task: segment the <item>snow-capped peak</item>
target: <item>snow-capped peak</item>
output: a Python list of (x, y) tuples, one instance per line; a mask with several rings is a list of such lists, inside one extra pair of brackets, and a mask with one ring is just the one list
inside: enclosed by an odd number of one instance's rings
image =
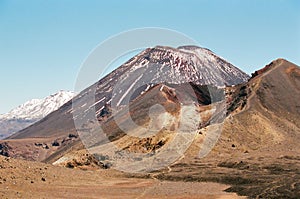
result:
[(16, 108), (5, 114), (0, 115), (0, 119), (19, 119), (32, 120), (41, 119), (47, 115), (61, 107), (64, 104), (75, 96), (74, 92), (70, 91), (64, 91), (62, 90), (58, 92), (47, 97), (43, 99), (33, 99), (24, 103)]

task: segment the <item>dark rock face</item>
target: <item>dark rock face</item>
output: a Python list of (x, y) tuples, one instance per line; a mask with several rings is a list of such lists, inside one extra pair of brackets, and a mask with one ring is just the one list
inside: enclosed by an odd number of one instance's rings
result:
[(9, 150), (12, 148), (5, 142), (3, 143), (1, 143), (0, 146), (0, 155), (2, 155), (8, 157), (9, 157)]

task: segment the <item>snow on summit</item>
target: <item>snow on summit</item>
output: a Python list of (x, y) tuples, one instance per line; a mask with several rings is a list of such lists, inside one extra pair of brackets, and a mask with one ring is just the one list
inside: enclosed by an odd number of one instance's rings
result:
[(40, 119), (59, 108), (68, 101), (74, 97), (74, 92), (68, 91), (62, 91), (62, 90), (58, 92), (47, 97), (43, 99), (33, 99), (24, 103), (16, 108), (5, 114), (0, 115), (0, 119), (20, 119), (31, 120)]

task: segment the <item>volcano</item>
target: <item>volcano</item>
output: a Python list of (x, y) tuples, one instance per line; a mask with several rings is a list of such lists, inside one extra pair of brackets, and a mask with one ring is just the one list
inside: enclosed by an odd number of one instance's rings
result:
[[(235, 85), (247, 81), (249, 76), (233, 65), (218, 56), (208, 49), (194, 46), (184, 46), (176, 48), (158, 46), (153, 48), (149, 48), (137, 55), (103, 78), (77, 95), (75, 98), (67, 103), (59, 109), (34, 125), (15, 134), (7, 139), (15, 139), (39, 137), (54, 137), (65, 136), (71, 133), (76, 133), (73, 120), (73, 114), (75, 111), (80, 113), (80, 117), (85, 117), (95, 111), (97, 119), (103, 116), (103, 110), (107, 105), (111, 106), (112, 98), (114, 97), (116, 102), (114, 106), (120, 106), (129, 102), (136, 98), (157, 84), (167, 82), (172, 84), (191, 83), (198, 85), (207, 85), (223, 87), (227, 85)], [(95, 99), (90, 99), (91, 94)], [(111, 95), (114, 92), (116, 96)], [(95, 93), (90, 94), (93, 90)], [(128, 88), (132, 88), (130, 92)], [(136, 85), (131, 87), (130, 85)], [(144, 74), (148, 75), (142, 76)]]
[[(300, 194), (299, 168), (300, 112), (300, 70), (298, 66), (283, 59), (276, 59), (260, 70), (253, 73), (251, 78), (234, 66), (207, 49), (191, 46), (175, 48), (157, 46), (147, 49), (80, 93), (72, 100), (37, 123), (0, 142), (0, 154), (17, 158), (39, 161), (70, 168), (89, 169), (108, 169), (108, 171), (122, 170), (127, 177), (152, 178), (162, 181), (205, 181), (223, 183), (232, 186), (225, 190), (253, 198), (299, 198)], [(126, 171), (142, 171), (142, 173), (130, 173)]]

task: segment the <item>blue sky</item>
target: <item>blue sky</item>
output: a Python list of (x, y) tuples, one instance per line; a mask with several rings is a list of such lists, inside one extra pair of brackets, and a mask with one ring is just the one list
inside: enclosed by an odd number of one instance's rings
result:
[(185, 0), (125, 0), (96, 1), (56, 0), (37, 1), (31, 0), (0, 0), (0, 86), (1, 90), (0, 113), (6, 112), (29, 99), (36, 98), (41, 98), (56, 92), (61, 89), (66, 90), (73, 90), (77, 74), (83, 61), (98, 44), (111, 36), (130, 29), (146, 27), (159, 27), (172, 29), (183, 33), (194, 39), (202, 46), (208, 48), (243, 70), (250, 73), (277, 58), (282, 57), (300, 65), (300, 1), (278, 0)]

